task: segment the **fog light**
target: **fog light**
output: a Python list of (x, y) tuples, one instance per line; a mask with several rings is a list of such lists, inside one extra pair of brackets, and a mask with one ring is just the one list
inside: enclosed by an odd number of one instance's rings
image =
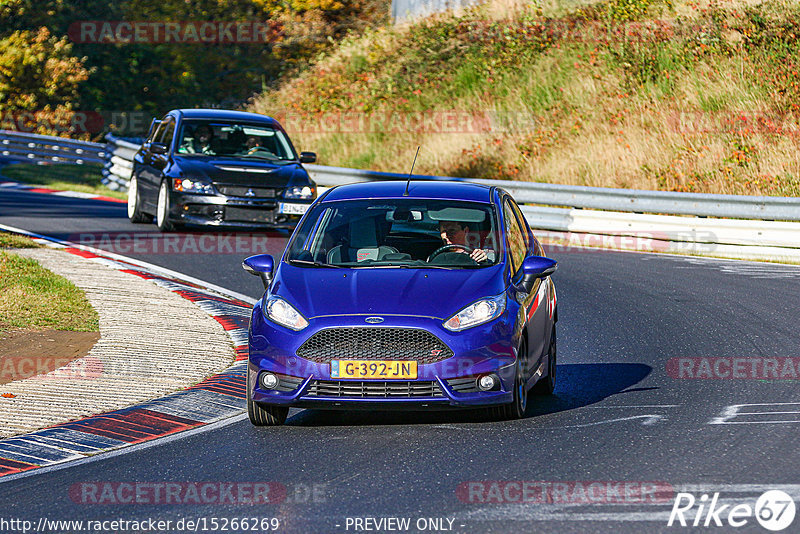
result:
[(493, 375), (486, 375), (479, 378), (477, 382), (478, 388), (483, 391), (488, 391), (494, 389), (498, 382), (497, 377)]
[(275, 374), (268, 372), (263, 372), (260, 377), (261, 385), (264, 389), (273, 389), (277, 387), (278, 383), (278, 378)]

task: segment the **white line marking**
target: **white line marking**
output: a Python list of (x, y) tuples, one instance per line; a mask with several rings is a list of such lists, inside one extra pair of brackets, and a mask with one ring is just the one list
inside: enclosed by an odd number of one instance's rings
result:
[(739, 416), (754, 415), (767, 415), (796, 414), (800, 412), (781, 412), (777, 411), (773, 412), (741, 412), (740, 408), (753, 407), (790, 406), (795, 406), (800, 407), (800, 403), (792, 402), (785, 402), (783, 403), (765, 403), (743, 404), (729, 405), (724, 408), (719, 416), (713, 418), (707, 423), (712, 425), (731, 424), (781, 424), (800, 423), (800, 420), (775, 420), (753, 421), (731, 421)]
[(736, 415), (762, 415), (783, 414), (796, 414), (800, 413), (800, 411), (785, 411), (781, 412), (740, 412)]
[(654, 424), (659, 421), (666, 419), (666, 417), (662, 415), (656, 415), (651, 414), (647, 415), (642, 415), (619, 418), (590, 423), (575, 425), (570, 425), (553, 428), (579, 428), (624, 421), (639, 419), (646, 419), (640, 424), (649, 426)]
[(670, 408), (679, 407), (683, 405), (671, 404), (664, 404), (662, 405), (656, 404), (654, 405), (630, 405), (608, 406), (588, 406), (584, 408), (593, 409), (609, 409), (632, 408)]

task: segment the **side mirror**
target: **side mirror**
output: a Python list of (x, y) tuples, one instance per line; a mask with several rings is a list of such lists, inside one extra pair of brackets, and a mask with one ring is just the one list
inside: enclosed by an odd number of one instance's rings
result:
[(150, 144), (150, 151), (154, 154), (165, 154), (168, 152), (168, 148), (166, 144), (158, 142), (154, 142)]
[(551, 275), (557, 270), (557, 262), (549, 258), (540, 256), (529, 256), (523, 260), (522, 267), (523, 274), (522, 285), (526, 291), (530, 291), (536, 279), (543, 278)]
[(248, 257), (243, 261), (242, 266), (244, 270), (251, 274), (260, 276), (264, 285), (265, 289), (267, 289), (273, 278), (274, 261), (271, 255), (263, 254)]
[(302, 163), (312, 163), (316, 162), (317, 157), (315, 152), (301, 152), (300, 155), (299, 161)]

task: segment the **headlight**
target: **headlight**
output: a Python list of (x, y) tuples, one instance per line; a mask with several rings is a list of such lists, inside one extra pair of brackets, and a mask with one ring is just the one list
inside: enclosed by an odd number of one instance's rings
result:
[(315, 194), (315, 188), (308, 186), (297, 186), (285, 189), (284, 198), (303, 199), (310, 199), (314, 198)]
[(187, 179), (175, 178), (173, 181), (173, 189), (177, 191), (189, 193), (205, 194), (210, 195), (215, 194), (214, 190), (211, 184)]
[(455, 332), (464, 330), (490, 321), (500, 316), (505, 309), (506, 301), (505, 293), (499, 295), (482, 299), (466, 307), (453, 316), (442, 325), (447, 329)]
[(262, 310), (266, 318), (278, 324), (297, 331), (304, 329), (309, 323), (295, 308), (282, 298), (275, 296), (269, 296), (262, 307)]

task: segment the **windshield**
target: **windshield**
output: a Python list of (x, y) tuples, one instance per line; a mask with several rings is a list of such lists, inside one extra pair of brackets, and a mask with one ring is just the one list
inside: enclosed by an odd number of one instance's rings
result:
[(182, 154), (204, 156), (230, 156), (277, 161), (294, 161), (296, 156), (287, 137), (282, 131), (266, 126), (232, 122), (201, 120), (183, 120), (178, 140), (177, 153)]
[(286, 261), (298, 266), (319, 267), (350, 267), (355, 268), (380, 267), (429, 268), (478, 268), (497, 264), (500, 256), (494, 211), (491, 205), (481, 203), (415, 199), (389, 199), (385, 200), (364, 200), (322, 203), (314, 207), (296, 233), (288, 248)]

